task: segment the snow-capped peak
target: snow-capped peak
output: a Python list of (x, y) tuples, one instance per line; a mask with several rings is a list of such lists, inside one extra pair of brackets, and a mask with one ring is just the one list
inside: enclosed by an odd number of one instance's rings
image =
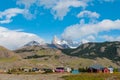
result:
[(71, 40), (67, 40), (61, 39), (61, 40), (56, 37), (58, 36), (54, 36), (52, 43), (52, 44), (56, 44), (59, 45), (64, 48), (76, 48), (82, 43), (78, 42), (74, 42)]
[(61, 44), (61, 41), (56, 37), (58, 36), (54, 36), (52, 43), (55, 44)]
[(28, 43), (23, 46), (40, 46), (40, 43), (36, 41), (32, 41)]

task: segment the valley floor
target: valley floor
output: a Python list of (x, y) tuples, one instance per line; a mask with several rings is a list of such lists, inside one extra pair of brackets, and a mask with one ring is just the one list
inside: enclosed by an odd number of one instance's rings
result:
[(115, 73), (111, 74), (105, 73), (81, 73), (83, 74), (74, 75), (64, 76), (63, 78), (66, 80), (120, 80), (120, 73)]
[(69, 74), (43, 74), (33, 75), (35, 74), (31, 75), (25, 75), (19, 74), (21, 75), (13, 74), (0, 74), (0, 80), (65, 80), (60, 77), (65, 76)]
[(81, 73), (77, 75), (74, 75), (66, 73), (62, 74), (63, 73), (56, 73), (52, 74), (36, 74), (38, 75), (34, 74), (28, 74), (30, 75), (21, 74), (17, 75), (19, 74), (0, 74), (0, 80), (120, 80), (120, 73), (107, 74), (101, 73), (96, 73), (98, 74), (94, 73)]

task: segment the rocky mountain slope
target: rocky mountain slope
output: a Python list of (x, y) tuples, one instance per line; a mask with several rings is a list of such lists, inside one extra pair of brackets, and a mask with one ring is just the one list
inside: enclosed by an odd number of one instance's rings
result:
[[(50, 48), (46, 48), (39, 46), (30, 46), (24, 47), (15, 51), (18, 54), (24, 59), (30, 62), (35, 63), (39, 65), (50, 66), (48, 67), (62, 66), (60, 65), (64, 66), (81, 67), (83, 67), (88, 66), (92, 64), (99, 63), (106, 66), (112, 65), (116, 67), (119, 66), (120, 66), (120, 61), (119, 63), (120, 58), (119, 53), (120, 46), (120, 42), (105, 42), (101, 43), (88, 43), (82, 44), (82, 45), (75, 49), (64, 49)], [(50, 63), (52, 64), (49, 64)]]
[(9, 58), (14, 56), (15, 55), (14, 52), (11, 51), (1, 46), (0, 47), (0, 58)]
[(87, 43), (83, 44), (77, 48), (75, 49), (67, 49), (61, 50), (66, 54), (71, 56), (75, 56), (83, 58), (94, 59), (98, 57), (101, 58), (106, 58), (112, 60), (114, 62), (118, 62), (120, 66), (120, 61), (119, 63), (120, 59), (120, 42), (116, 41), (114, 42), (110, 42), (96, 43)]
[(14, 52), (5, 48), (2, 46), (0, 46), (0, 69), (6, 69), (17, 66), (19, 65), (16, 65), (16, 63), (20, 65), (19, 62), (22, 58), (17, 54)]

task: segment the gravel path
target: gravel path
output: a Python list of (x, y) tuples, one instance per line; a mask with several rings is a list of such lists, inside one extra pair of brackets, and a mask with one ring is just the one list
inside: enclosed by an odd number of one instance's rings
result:
[(45, 74), (31, 75), (22, 75), (8, 74), (0, 74), (0, 80), (65, 80), (59, 77), (61, 77), (66, 75), (68, 74)]

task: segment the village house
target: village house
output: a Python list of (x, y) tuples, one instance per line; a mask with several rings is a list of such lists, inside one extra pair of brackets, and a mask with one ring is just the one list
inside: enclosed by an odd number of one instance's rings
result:
[(106, 67), (104, 68), (103, 68), (102, 72), (105, 73), (110, 73), (110, 70)]
[(55, 70), (55, 72), (65, 72), (65, 71), (64, 67), (57, 67)]
[(111, 74), (112, 72), (113, 74), (113, 70), (114, 70), (112, 66), (108, 66), (110, 67), (108, 68)]
[(40, 70), (37, 68), (32, 68), (32, 72), (38, 72)]
[(70, 73), (72, 70), (70, 67), (67, 67), (66, 66), (65, 71)]
[(72, 74), (79, 74), (80, 73), (79, 70), (75, 69), (73, 71), (72, 69)]
[(52, 73), (54, 71), (52, 69), (48, 68), (44, 68), (40, 70), (44, 71), (44, 73)]
[(31, 69), (25, 68), (22, 70), (25, 72), (30, 72)]
[(6, 73), (8, 71), (1, 69), (0, 68), (0, 73)]
[(101, 66), (103, 65), (97, 64), (93, 64), (95, 65), (91, 65), (88, 69), (88, 72), (100, 73), (104, 72), (102, 73), (110, 73), (109, 69), (105, 67)]

